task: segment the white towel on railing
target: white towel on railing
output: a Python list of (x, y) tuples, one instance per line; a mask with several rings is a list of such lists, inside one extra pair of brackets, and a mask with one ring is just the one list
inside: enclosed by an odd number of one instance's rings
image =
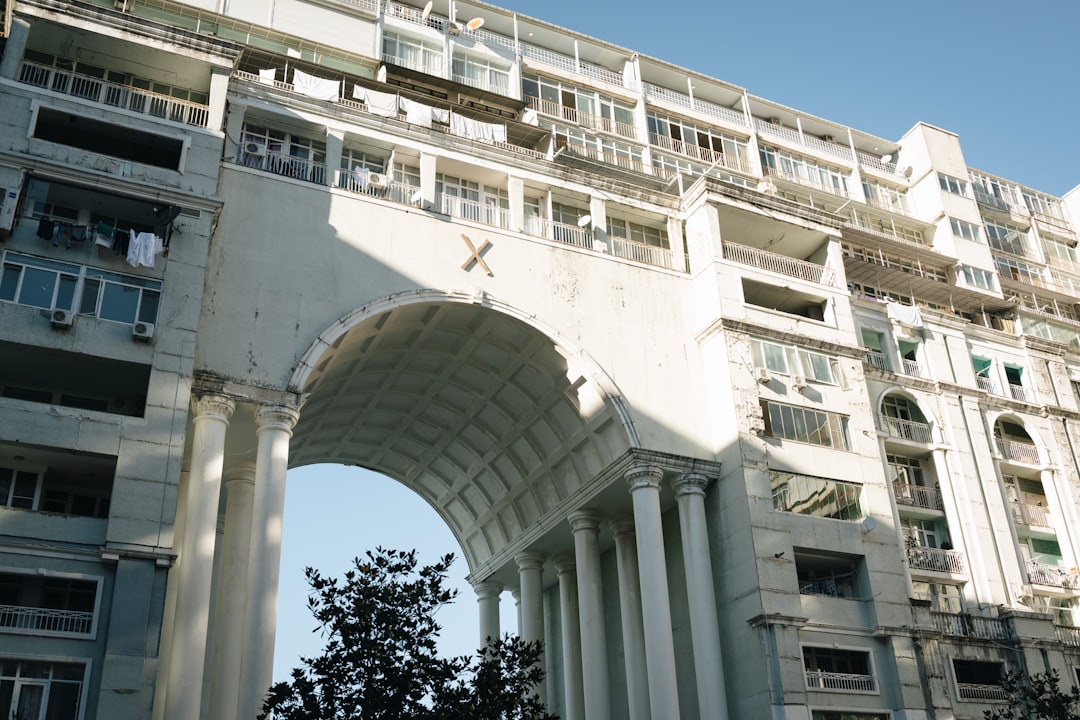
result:
[(434, 108), (405, 98), (400, 98), (400, 107), (406, 114), (406, 121), (411, 124), (429, 128), (432, 126)]
[(294, 69), (293, 84), (295, 91), (313, 98), (337, 103), (340, 93), (340, 82), (317, 77)]
[(374, 114), (386, 117), (396, 117), (398, 113), (399, 102), (396, 94), (380, 92), (363, 88), (359, 86), (354, 86), (353, 97), (366, 103), (368, 107), (368, 111)]
[(452, 133), (466, 138), (490, 143), (506, 141), (506, 129), (503, 125), (482, 122), (461, 116), (455, 113), (450, 114), (450, 125)]
[(258, 71), (260, 83), (269, 85), (273, 85), (276, 80), (276, 68), (271, 68), (267, 69), (261, 69)]
[(917, 307), (903, 304), (893, 301), (887, 301), (887, 313), (888, 317), (902, 324), (912, 327), (922, 327), (922, 323), (921, 316)]

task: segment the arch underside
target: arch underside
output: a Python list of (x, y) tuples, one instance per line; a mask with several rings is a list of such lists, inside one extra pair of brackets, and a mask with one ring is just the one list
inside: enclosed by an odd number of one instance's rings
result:
[(459, 540), (471, 570), (539, 524), (632, 445), (616, 400), (572, 364), (550, 337), (517, 319), (475, 303), (437, 301), (399, 305), (366, 317), (338, 337), (313, 362), (302, 391), (307, 395), (290, 448), (291, 466), (325, 462), (362, 466), (391, 476), (416, 491), (439, 512)]

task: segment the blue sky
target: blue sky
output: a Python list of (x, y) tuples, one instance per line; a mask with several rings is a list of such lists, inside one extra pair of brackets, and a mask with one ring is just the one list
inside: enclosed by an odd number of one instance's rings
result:
[[(1078, 129), (1080, 49), (1080, 3), (1075, 0), (1029, 0), (1023, 3), (998, 0), (909, 0), (903, 3), (828, 0), (810, 5), (781, 0), (766, 4), (700, 2), (650, 5), (604, 1), (512, 0), (496, 5), (589, 35), (746, 88), (750, 93), (894, 141), (920, 120), (959, 134), (968, 165), (1060, 197), (1080, 182), (1080, 143)], [(320, 466), (289, 472), (275, 679), (284, 679), (299, 655), (317, 653), (321, 645), (305, 606), (304, 565), (314, 565), (326, 573), (342, 574), (354, 556), (378, 545), (402, 549), (417, 548), (425, 562), (458, 550), (450, 532), (429, 506), (397, 482), (353, 468)], [(440, 611), (445, 654), (471, 653), (477, 643), (476, 601), (463, 579), (468, 569), (460, 558), (452, 579), (465, 589), (456, 604)], [(505, 631), (513, 627), (514, 601), (505, 593), (501, 607)]]

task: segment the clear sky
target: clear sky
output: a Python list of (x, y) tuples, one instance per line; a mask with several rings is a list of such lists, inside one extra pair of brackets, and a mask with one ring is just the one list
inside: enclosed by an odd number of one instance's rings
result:
[[(827, 0), (812, 4), (782, 0), (766, 3), (675, 2), (670, 4), (618, 3), (607, 0), (509, 0), (494, 4), (732, 83), (754, 95), (894, 141), (920, 120), (959, 134), (968, 165), (1060, 197), (1080, 183), (1080, 79), (1080, 3), (1076, 0), (908, 0), (904, 3)], [(419, 550), (422, 561), (430, 562), (447, 551), (459, 554), (453, 580), (464, 589), (458, 602), (439, 613), (444, 630), (442, 650), (449, 654), (471, 653), (477, 643), (476, 599), (463, 580), (468, 569), (447, 527), (428, 505), (395, 481), (353, 468), (322, 466), (290, 471), (288, 479), (275, 678), (283, 680), (299, 655), (316, 653), (321, 646), (308, 613), (302, 570), (308, 564), (339, 575), (348, 568), (351, 558), (374, 546)], [(501, 606), (504, 630), (513, 628), (514, 601), (505, 593)]]

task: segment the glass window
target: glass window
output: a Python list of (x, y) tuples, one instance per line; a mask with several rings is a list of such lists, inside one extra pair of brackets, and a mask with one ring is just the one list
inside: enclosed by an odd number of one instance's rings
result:
[(952, 232), (956, 236), (975, 242), (981, 242), (981, 236), (979, 226), (973, 224), (959, 219), (949, 218)]
[(57, 720), (75, 720), (78, 716), (85, 667), (80, 664), (62, 664), (11, 660), (0, 663), (0, 717)]
[(818, 517), (857, 521), (866, 517), (861, 502), (861, 484), (778, 471), (769, 471), (775, 510)]
[(938, 173), (939, 183), (942, 190), (955, 194), (965, 196), (967, 195), (967, 182), (942, 173)]
[(848, 416), (763, 400), (762, 407), (768, 436), (845, 450), (851, 449), (848, 428)]

